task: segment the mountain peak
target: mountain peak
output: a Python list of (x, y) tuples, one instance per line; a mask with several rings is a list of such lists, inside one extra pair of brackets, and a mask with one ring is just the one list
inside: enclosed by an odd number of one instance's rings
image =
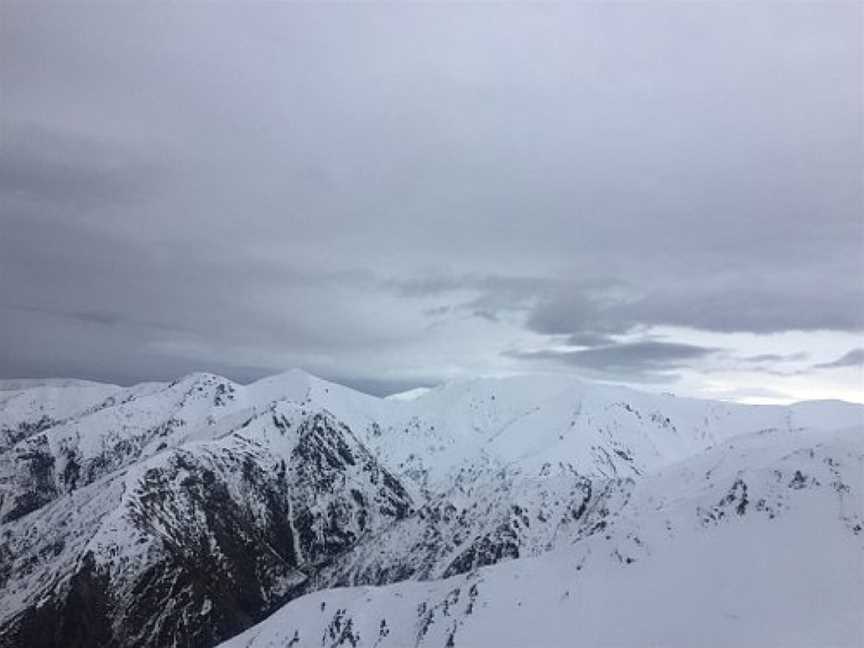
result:
[[(783, 406), (752, 406), (664, 396), (552, 374), (459, 380), (393, 400), (373, 397), (294, 369), (243, 386), (212, 373), (192, 373), (172, 383), (118, 389), (69, 384), (63, 390), (34, 387), (0, 395), (0, 645), (48, 646), (71, 625), (81, 630), (69, 647), (113, 643), (141, 648), (178, 644), (209, 648), (288, 602), (277, 628), (265, 621), (260, 641), (297, 646), (330, 637), (332, 642), (381, 647), (501, 644), (493, 626), (475, 625), (481, 605), (500, 611), (501, 624), (521, 614), (521, 591), (541, 601), (551, 628), (592, 623), (577, 609), (560, 612), (571, 591), (587, 602), (592, 592), (578, 590), (587, 581), (607, 600), (646, 588), (641, 565), (667, 588), (698, 588), (686, 569), (675, 571), (679, 553), (703, 556), (733, 536), (745, 557), (754, 538), (797, 538), (817, 520), (833, 550), (803, 553), (808, 544), (794, 545), (782, 566), (818, 557), (820, 570), (847, 570), (864, 527), (860, 506), (864, 406), (826, 401)], [(541, 632), (520, 642), (526, 645), (562, 646), (561, 636)], [(792, 601), (796, 618), (829, 621), (837, 617), (832, 606), (808, 615)], [(710, 631), (726, 631), (723, 614), (704, 620)], [(860, 609), (861, 593), (847, 588), (840, 593)], [(549, 583), (534, 579), (531, 564), (557, 589), (552, 606)], [(772, 574), (762, 589), (787, 592)], [(391, 604), (402, 597), (411, 606), (398, 615)], [(818, 643), (844, 644), (829, 630)], [(387, 585), (358, 593), (344, 586)], [(728, 571), (749, 588), (748, 573)], [(728, 602), (710, 598), (712, 609), (726, 609)], [(248, 636), (234, 646), (257, 645)], [(303, 607), (314, 599), (315, 615)]]

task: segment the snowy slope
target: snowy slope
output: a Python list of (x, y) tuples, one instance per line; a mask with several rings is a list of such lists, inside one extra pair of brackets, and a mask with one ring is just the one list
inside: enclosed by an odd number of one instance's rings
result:
[(861, 494), (864, 483), (864, 450), (859, 429), (812, 437), (771, 432), (746, 436), (670, 467), (637, 483), (628, 502), (600, 533), (565, 541), (544, 554), (473, 570), (448, 579), (318, 591), (289, 603), (270, 618), (224, 644), (222, 648), (259, 648), (289, 646), (531, 646), (857, 646), (864, 645), (864, 517)]
[[(77, 381), (7, 382), (0, 390), (0, 646), (211, 646), (279, 611), (251, 631), (292, 645), (447, 645), (454, 627), (462, 645), (569, 645), (560, 632), (577, 621), (589, 646), (603, 643), (603, 622), (628, 627), (596, 601), (626, 600), (645, 609), (631, 625), (660, 645), (705, 643), (684, 626), (664, 639), (662, 602), (650, 592), (684, 588), (664, 595), (682, 606), (703, 596), (703, 632), (773, 638), (784, 636), (778, 626), (757, 634), (753, 618), (737, 625), (710, 610), (742, 588), (751, 596), (771, 596), (775, 609), (820, 616), (813, 625), (840, 646), (861, 630), (844, 615), (861, 600), (863, 407), (839, 402), (802, 403), (788, 407), (738, 405), (655, 395), (558, 376), (530, 376), (457, 382), (394, 399), (368, 396), (296, 370), (244, 386), (210, 374), (192, 374), (172, 383), (148, 383), (128, 388)], [(814, 603), (794, 588), (806, 585), (788, 573), (790, 556), (807, 565), (800, 577), (816, 584), (836, 578), (837, 588)], [(535, 633), (540, 608), (548, 611), (549, 634)], [(757, 583), (747, 579), (750, 566), (765, 564)], [(705, 586), (701, 578), (719, 579), (720, 590)], [(611, 643), (635, 645), (623, 634)], [(521, 622), (535, 635), (519, 634)]]
[(363, 536), (410, 512), (411, 498), (344, 425), (325, 413), (306, 415), (299, 404), (281, 401), (246, 418), (210, 425), (209, 438), (188, 441), (112, 473), (3, 526), (2, 550), (10, 571), (3, 575), (3, 622), (30, 645), (56, 642), (61, 635), (43, 636), (49, 617), (81, 621), (81, 606), (97, 608), (87, 623), (103, 627), (98, 638), (81, 636), (81, 644), (113, 640), (122, 645), (209, 645), (269, 610), (308, 577), (307, 571), (323, 559), (347, 549)]

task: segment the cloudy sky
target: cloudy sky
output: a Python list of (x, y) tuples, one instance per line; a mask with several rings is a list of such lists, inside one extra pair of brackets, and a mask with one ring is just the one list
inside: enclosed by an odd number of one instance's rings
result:
[(378, 393), (467, 376), (559, 371), (678, 393), (759, 402), (832, 397), (864, 401), (864, 215), (862, 99), (862, 8), (860, 3), (741, 3), (334, 5), (148, 3), (144, 6), (3, 1), (0, 13), (0, 378), (70, 376), (128, 383), (207, 369), (243, 381), (295, 366)]

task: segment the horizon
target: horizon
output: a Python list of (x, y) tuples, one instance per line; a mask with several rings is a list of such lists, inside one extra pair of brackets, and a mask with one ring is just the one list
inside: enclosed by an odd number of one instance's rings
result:
[(856, 405), (864, 405), (864, 400), (850, 400), (838, 398), (805, 399), (780, 402), (755, 397), (751, 399), (714, 398), (679, 394), (670, 390), (653, 390), (643, 385), (632, 385), (625, 383), (584, 377), (572, 372), (537, 372), (490, 375), (464, 376), (429, 384), (417, 385), (396, 391), (389, 391), (386, 383), (374, 381), (370, 384), (345, 382), (319, 375), (302, 368), (295, 367), (263, 375), (257, 378), (240, 381), (221, 374), (204, 370), (194, 371), (165, 380), (143, 381), (123, 384), (65, 376), (34, 378), (0, 378), (0, 391), (11, 391), (49, 384), (53, 381), (83, 383), (118, 387), (124, 389), (150, 383), (173, 384), (198, 376), (210, 376), (226, 380), (241, 386), (249, 386), (258, 382), (296, 373), (375, 398), (387, 399), (421, 391), (418, 397), (430, 391), (478, 381), (502, 381), (523, 379), (559, 377), (563, 380), (610, 387), (619, 387), (639, 393), (695, 400), (722, 402), (741, 405), (793, 406), (799, 404), (821, 402), (835, 402)]

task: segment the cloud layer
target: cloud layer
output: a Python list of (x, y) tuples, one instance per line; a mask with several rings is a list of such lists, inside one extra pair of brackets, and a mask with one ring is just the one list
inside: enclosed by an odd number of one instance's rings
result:
[(864, 348), (857, 348), (849, 351), (842, 356), (832, 361), (815, 365), (814, 367), (820, 369), (828, 369), (850, 367), (855, 367), (860, 368), (864, 367)]
[[(244, 380), (295, 365), (380, 392), (462, 375), (533, 370), (567, 371), (624, 381), (676, 381), (694, 393), (709, 385), (694, 373), (728, 370), (733, 356), (763, 356), (734, 370), (809, 371), (814, 384), (848, 389), (856, 360), (836, 360), (864, 330), (864, 225), (861, 23), (852, 5), (739, 5), (411, 6), (68, 6), (36, 2), (0, 5), (0, 132), (0, 377), (64, 375), (128, 382), (210, 368)], [(801, 331), (794, 349), (778, 343)]]

